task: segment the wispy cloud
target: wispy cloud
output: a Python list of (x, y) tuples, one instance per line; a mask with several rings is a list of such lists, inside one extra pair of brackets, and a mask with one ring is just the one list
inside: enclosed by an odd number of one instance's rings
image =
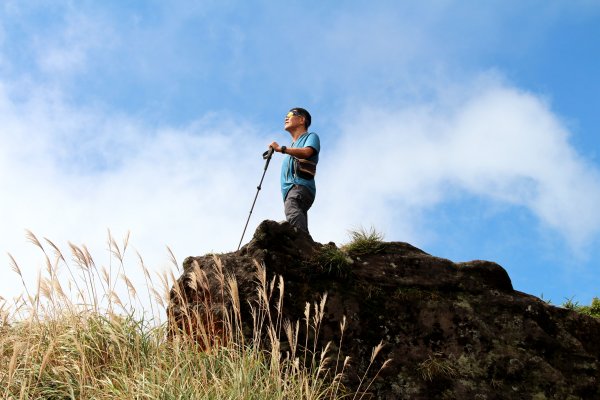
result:
[(42, 32), (34, 36), (34, 45), (38, 63), (45, 74), (71, 74), (84, 71), (90, 63), (95, 63), (93, 53), (101, 49), (109, 48), (117, 41), (111, 30), (111, 26), (103, 23), (101, 18), (91, 16), (71, 10), (64, 17), (65, 21), (58, 30), (54, 30), (47, 36)]
[[(575, 247), (583, 245), (600, 231), (600, 218), (594, 210), (600, 199), (600, 174), (596, 167), (579, 155), (569, 142), (569, 132), (544, 99), (511, 86), (495, 78), (483, 78), (464, 90), (459, 96), (400, 108), (375, 109), (355, 104), (339, 130), (345, 133), (338, 147), (328, 155), (327, 183), (323, 185), (323, 196), (331, 202), (323, 213), (335, 220), (359, 223), (370, 220), (383, 226), (409, 224), (405, 229), (409, 232), (420, 226), (414, 216), (431, 207), (441, 204), (457, 190), (498, 202), (502, 202), (529, 209), (539, 220), (541, 225), (561, 233)], [(404, 217), (390, 221), (394, 214)]]

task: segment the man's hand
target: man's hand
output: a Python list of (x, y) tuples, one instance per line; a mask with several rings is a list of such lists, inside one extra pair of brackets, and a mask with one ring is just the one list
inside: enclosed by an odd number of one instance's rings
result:
[(277, 142), (273, 142), (268, 146), (271, 147), (277, 152), (281, 152), (281, 148), (279, 144)]

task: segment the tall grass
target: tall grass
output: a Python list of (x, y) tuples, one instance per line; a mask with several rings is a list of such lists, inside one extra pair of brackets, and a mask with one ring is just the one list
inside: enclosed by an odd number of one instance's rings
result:
[[(0, 398), (7, 399), (331, 399), (347, 396), (359, 398), (359, 392), (345, 394), (341, 379), (348, 360), (341, 364), (341, 370), (329, 369), (330, 365), (338, 365), (337, 359), (329, 364), (329, 348), (319, 349), (316, 345), (327, 295), (319, 303), (307, 304), (302, 321), (290, 321), (282, 319), (284, 286), (280, 277), (267, 282), (265, 269), (256, 262), (257, 300), (252, 306), (253, 332), (250, 339), (243, 332), (237, 283), (234, 277), (224, 275), (221, 260), (215, 257), (214, 272), (221, 283), (222, 307), (207, 314), (189, 313), (183, 323), (196, 330), (170, 329), (164, 315), (171, 287), (180, 301), (184, 300), (172, 270), (152, 275), (138, 254), (139, 268), (146, 287), (141, 291), (125, 273), (124, 262), (129, 240), (128, 234), (119, 245), (109, 232), (108, 245), (111, 254), (108, 267), (98, 266), (85, 246), (69, 245), (70, 255), (66, 255), (48, 239), (39, 240), (32, 232), (27, 233), (28, 240), (41, 251), (45, 266), (33, 290), (26, 284), (17, 261), (10, 255), (9, 264), (22, 280), (24, 294), (10, 303), (6, 300), (0, 303)], [(187, 282), (200, 290), (207, 284), (205, 270), (196, 265)], [(171, 252), (173, 267), (178, 267)], [(282, 342), (286, 342), (286, 352), (282, 350)]]

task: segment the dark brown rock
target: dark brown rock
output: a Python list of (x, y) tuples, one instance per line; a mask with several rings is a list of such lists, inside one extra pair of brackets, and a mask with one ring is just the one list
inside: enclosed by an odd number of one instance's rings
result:
[[(335, 248), (334, 244), (322, 245), (285, 223), (264, 221), (257, 229), (252, 240), (239, 251), (218, 256), (190, 257), (184, 262), (184, 272), (172, 294), (168, 312), (174, 328), (197, 334), (198, 325), (207, 326), (214, 339), (207, 346), (222, 342), (224, 314), (232, 305), (215, 265), (220, 264), (224, 275), (236, 276), (244, 331), (251, 338), (250, 304), (256, 304), (256, 262), (266, 267), (268, 283), (275, 276), (282, 276), (285, 288), (282, 315), (291, 321), (303, 320), (306, 304), (318, 304), (323, 294), (328, 294), (317, 342), (320, 349), (331, 341), (330, 353), (340, 364), (349, 355), (351, 362), (345, 369), (343, 382), (350, 391), (358, 388), (360, 378), (368, 368), (369, 383), (386, 359), (390, 360), (367, 389), (375, 399), (600, 399), (600, 320), (552, 306), (535, 297), (513, 290), (509, 276), (501, 266), (489, 261), (458, 263), (432, 256), (406, 243), (396, 242), (387, 243), (376, 254), (350, 255), (352, 263), (341, 271), (325, 267), (319, 256), (326, 247)], [(204, 289), (192, 288), (199, 274), (205, 274)], [(383, 345), (373, 364), (369, 367), (372, 351), (383, 340)], [(192, 324), (184, 316), (197, 315)], [(345, 317), (343, 339), (339, 327)]]

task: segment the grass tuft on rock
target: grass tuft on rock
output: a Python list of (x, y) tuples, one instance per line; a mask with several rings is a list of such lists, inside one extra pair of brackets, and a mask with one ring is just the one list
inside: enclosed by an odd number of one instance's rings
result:
[(349, 234), (351, 238), (350, 242), (342, 247), (343, 250), (352, 256), (361, 256), (369, 254), (375, 254), (381, 252), (385, 249), (384, 236), (372, 227), (368, 230), (361, 228), (349, 231)]
[(350, 275), (352, 266), (354, 262), (350, 256), (343, 250), (339, 248), (333, 243), (330, 243), (323, 246), (320, 250), (317, 256), (317, 261), (324, 271), (331, 275), (337, 276), (341, 278), (346, 278)]
[(386, 245), (383, 241), (383, 235), (372, 228), (368, 230), (361, 228), (356, 230), (350, 230), (349, 233), (351, 241), (338, 248), (333, 242), (327, 244), (322, 247), (317, 255), (317, 261), (326, 273), (343, 278), (347, 278), (351, 275), (354, 262), (353, 257), (359, 257), (371, 254), (375, 254), (383, 251)]

